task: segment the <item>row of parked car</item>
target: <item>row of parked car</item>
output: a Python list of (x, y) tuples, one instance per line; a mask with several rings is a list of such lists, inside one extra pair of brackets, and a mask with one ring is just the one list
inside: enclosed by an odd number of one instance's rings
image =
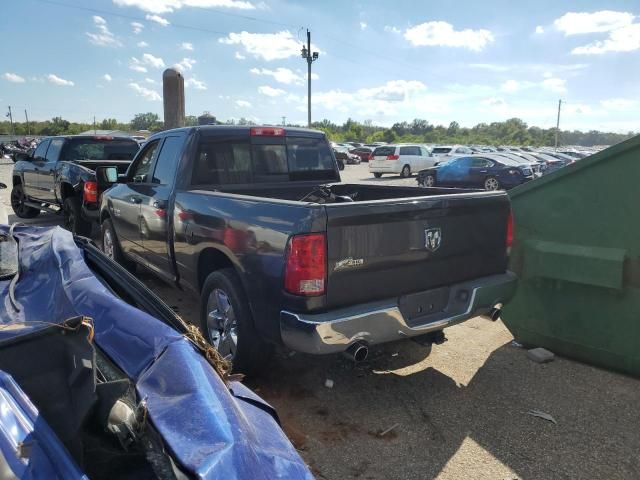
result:
[(418, 184), (427, 187), (439, 186), (469, 188), (483, 188), (487, 190), (508, 189), (571, 164), (593, 153), (595, 149), (564, 148), (559, 150), (547, 148), (500, 146), (400, 144), (388, 145), (362, 145), (349, 150), (341, 144), (333, 148), (343, 148), (352, 156), (369, 162), (369, 170), (377, 179), (386, 174), (394, 174), (406, 178), (418, 173)]

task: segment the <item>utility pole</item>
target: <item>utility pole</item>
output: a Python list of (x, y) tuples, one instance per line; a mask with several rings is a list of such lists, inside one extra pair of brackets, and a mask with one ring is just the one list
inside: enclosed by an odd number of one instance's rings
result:
[(558, 145), (559, 135), (559, 131), (560, 117), (562, 100), (560, 99), (559, 98), (558, 109), (557, 118), (557, 122), (555, 136), (555, 151), (557, 151)]
[(96, 121), (95, 116), (94, 114), (93, 119), (94, 135), (96, 135)]
[(27, 111), (26, 109), (24, 110), (25, 116), (27, 127), (27, 134), (30, 135), (30, 126)]
[(282, 116), (282, 126), (286, 126), (286, 116)]
[(5, 116), (9, 117), (10, 121), (11, 129), (11, 135), (14, 135), (14, 128), (12, 114), (11, 106), (8, 106), (8, 114)]
[(306, 59), (308, 66), (308, 70), (307, 74), (308, 80), (308, 127), (311, 128), (311, 64), (318, 59), (319, 53), (317, 52), (311, 52), (311, 33), (307, 28), (307, 45), (302, 47), (301, 54), (302, 58)]

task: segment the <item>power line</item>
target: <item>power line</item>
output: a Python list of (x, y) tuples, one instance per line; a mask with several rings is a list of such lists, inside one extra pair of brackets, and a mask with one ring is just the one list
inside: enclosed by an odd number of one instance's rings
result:
[[(33, 0), (38, 2), (66, 8), (79, 10), (102, 15), (118, 17), (130, 20), (149, 22), (149, 20), (143, 16), (131, 15), (89, 7), (64, 3), (54, 0)], [(245, 15), (231, 13), (213, 9), (207, 9), (207, 11), (217, 13), (223, 15), (240, 18), (247, 20), (264, 23), (271, 24), (293, 28), (299, 28), (296, 25), (262, 19)], [(214, 30), (207, 28), (171, 22), (166, 26), (203, 32), (226, 35), (231, 32), (226, 32)]]

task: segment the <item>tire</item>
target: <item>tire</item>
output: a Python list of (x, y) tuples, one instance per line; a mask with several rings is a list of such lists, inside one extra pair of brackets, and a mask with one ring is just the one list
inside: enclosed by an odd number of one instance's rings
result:
[(376, 172), (374, 174), (375, 179), (376, 178), (380, 178), (382, 177), (382, 173)]
[(425, 176), (423, 185), (426, 187), (434, 187), (436, 183), (436, 179), (434, 175), (429, 175)]
[(90, 237), (92, 228), (91, 223), (83, 219), (81, 213), (81, 203), (79, 198), (72, 196), (70, 196), (65, 199), (63, 205), (64, 223), (64, 227), (76, 235)]
[(28, 219), (37, 217), (40, 213), (40, 210), (26, 205), (24, 203), (26, 200), (22, 184), (17, 184), (13, 186), (10, 197), (11, 203), (12, 208), (15, 214), (20, 218)]
[(244, 290), (234, 269), (226, 268), (211, 273), (206, 279), (201, 294), (201, 304), (200, 319), (202, 332), (208, 342), (225, 358), (232, 363), (232, 371), (248, 375), (256, 375), (262, 372), (268, 365), (273, 350), (272, 346), (260, 338), (253, 324), (253, 319)]
[(491, 176), (485, 179), (484, 184), (484, 189), (488, 191), (494, 191), (498, 190), (502, 187), (501, 186), (499, 182), (495, 177)]
[(135, 271), (135, 263), (132, 262), (126, 259), (122, 251), (113, 226), (111, 219), (108, 218), (103, 221), (101, 228), (102, 251), (110, 258), (124, 267), (131, 272)]
[(409, 165), (404, 165), (400, 174), (401, 178), (407, 178), (411, 177), (411, 169)]

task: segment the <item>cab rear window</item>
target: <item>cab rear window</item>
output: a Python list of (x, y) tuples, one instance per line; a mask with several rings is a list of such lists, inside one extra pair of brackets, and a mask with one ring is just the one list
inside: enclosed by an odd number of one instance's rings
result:
[(374, 150), (373, 155), (374, 156), (385, 156), (394, 155), (395, 153), (396, 147), (385, 146), (383, 147), (379, 147)]

